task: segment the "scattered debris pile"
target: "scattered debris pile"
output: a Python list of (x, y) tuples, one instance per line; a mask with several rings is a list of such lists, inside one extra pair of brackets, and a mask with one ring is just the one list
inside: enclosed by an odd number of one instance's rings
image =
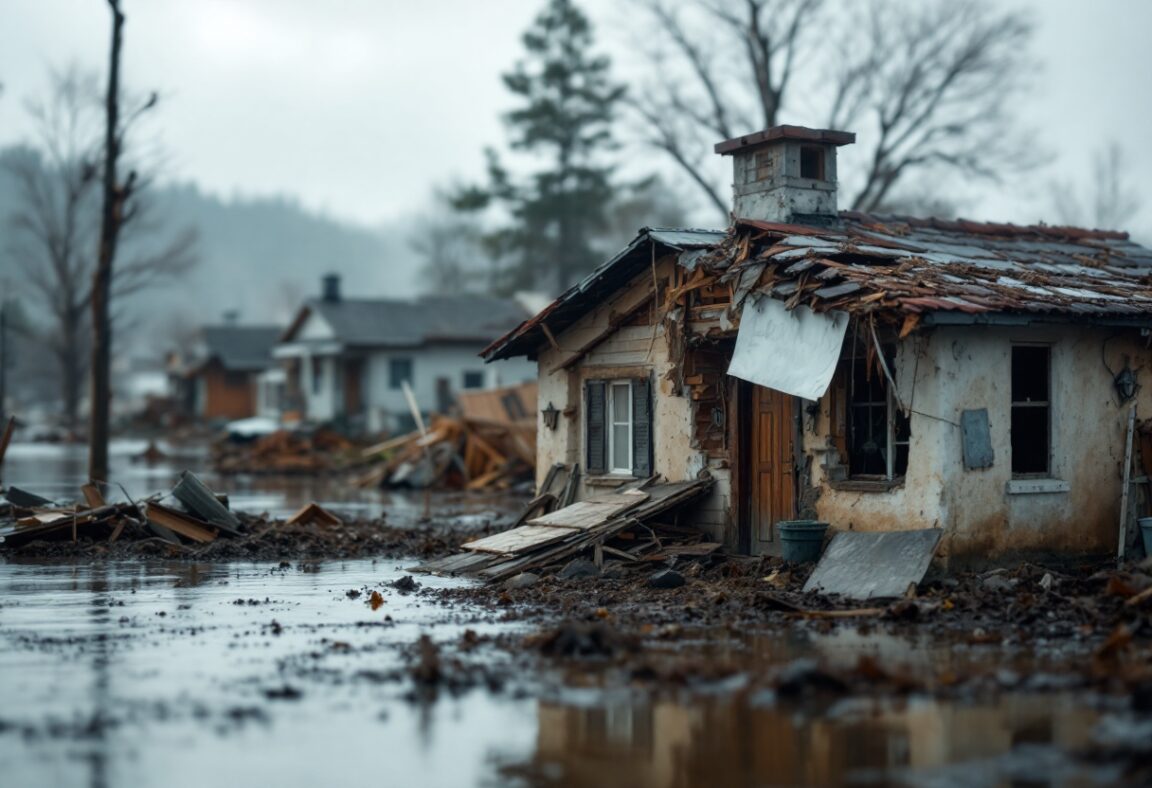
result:
[(353, 441), (331, 429), (321, 428), (310, 432), (281, 430), (250, 440), (239, 440), (230, 435), (216, 442), (213, 447), (213, 468), (220, 473), (313, 474), (347, 469), (359, 462), (358, 447)]
[(413, 571), (443, 574), (468, 574), (489, 581), (497, 581), (520, 573), (543, 568), (588, 550), (592, 551), (594, 566), (602, 566), (605, 555), (628, 562), (664, 561), (673, 555), (706, 555), (719, 549), (719, 543), (705, 541), (701, 530), (656, 519), (702, 496), (712, 487), (712, 479), (659, 484), (657, 476), (619, 488), (616, 492), (595, 496), (534, 517), (541, 499), (534, 499), (513, 529), (463, 544), (465, 552), (418, 566)]
[(210, 543), (220, 536), (233, 537), (242, 536), (242, 522), (226, 505), (226, 499), (215, 495), (192, 473), (185, 471), (168, 496), (155, 495), (140, 501), (107, 502), (99, 488), (92, 483), (82, 486), (83, 501), (64, 505), (12, 486), (5, 493), (6, 501), (0, 504), (0, 543), (5, 547), (16, 547), (35, 540), (95, 538), (114, 543), (125, 535), (138, 539), (156, 538), (175, 545)]
[(506, 490), (516, 484), (531, 480), (535, 471), (536, 439), (536, 382), (513, 387), (460, 393), (457, 398), (458, 416), (433, 415), (428, 428), (393, 438), (364, 450), (363, 457), (377, 459), (377, 464), (356, 482), (362, 487), (395, 486), (476, 490)]

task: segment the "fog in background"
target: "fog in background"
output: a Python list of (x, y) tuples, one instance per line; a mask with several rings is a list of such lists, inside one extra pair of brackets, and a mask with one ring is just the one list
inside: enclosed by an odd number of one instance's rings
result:
[[(125, 0), (124, 80), (131, 88), (160, 90), (161, 102), (147, 126), (165, 150), (164, 177), (153, 189), (161, 210), (199, 228), (201, 264), (180, 283), (140, 295), (129, 340), (150, 351), (167, 340), (162, 324), (217, 321), (226, 310), (239, 309), (245, 322), (284, 321), (301, 299), (317, 292), (322, 272), (341, 272), (346, 293), (368, 296), (411, 295), (421, 286), (409, 237), (419, 215), (433, 209), (433, 189), (484, 177), (484, 146), (504, 147), (506, 136), (499, 117), (511, 101), (499, 78), (522, 54), (519, 37), (543, 5), (536, 0), (443, 0), (434, 4), (373, 0), (320, 3), (297, 0)], [(1152, 72), (1152, 53), (1144, 40), (1152, 26), (1152, 3), (1141, 0), (1020, 0), (1036, 21), (1035, 53), (1042, 66), (1018, 118), (1050, 160), (1043, 168), (1000, 185), (947, 183), (947, 200), (967, 219), (1055, 223), (1053, 183), (1088, 183), (1095, 151), (1112, 139), (1125, 150), (1124, 169), (1144, 196), (1152, 179), (1152, 153), (1146, 140), (1152, 109), (1144, 82)], [(103, 0), (5, 0), (0, 8), (0, 149), (31, 140), (25, 100), (48, 91), (48, 68), (73, 64), (99, 70), (106, 60), (109, 16)], [(595, 23), (600, 48), (614, 57), (615, 78), (643, 91), (637, 46), (646, 35), (625, 3), (590, 0), (581, 4)], [(683, 181), (657, 152), (639, 145), (635, 117), (618, 127), (628, 176), (662, 173), (672, 185)], [(692, 226), (723, 224), (690, 187), (674, 187)], [(1129, 228), (1141, 240), (1152, 240), (1152, 199), (1146, 198)], [(802, 99), (789, 106), (788, 122), (820, 123)], [(841, 151), (841, 178), (862, 166), (850, 146)], [(0, 212), (14, 199), (0, 179)], [(716, 174), (723, 173), (731, 162), (715, 157)]]

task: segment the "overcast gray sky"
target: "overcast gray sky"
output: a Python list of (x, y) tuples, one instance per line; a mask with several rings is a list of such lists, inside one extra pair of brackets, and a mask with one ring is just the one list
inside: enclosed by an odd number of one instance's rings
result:
[[(224, 195), (286, 193), (333, 216), (370, 224), (406, 215), (426, 204), (431, 187), (458, 178), (478, 178), (483, 171), (482, 147), (504, 141), (498, 115), (509, 103), (498, 76), (520, 55), (519, 36), (542, 5), (542, 0), (403, 0), (126, 0), (125, 76), (130, 86), (161, 89), (165, 99), (154, 121), (171, 156), (173, 175)], [(1050, 169), (999, 187), (967, 190), (963, 214), (972, 218), (1028, 222), (1051, 217), (1047, 192), (1053, 178), (1087, 179), (1093, 149), (1111, 137), (1127, 148), (1134, 183), (1144, 192), (1144, 209), (1132, 225), (1145, 239), (1152, 235), (1152, 93), (1151, 0), (1021, 0), (1039, 22), (1035, 49), (1045, 68), (1020, 113), (1026, 125), (1038, 129), (1038, 142), (1057, 155)], [(103, 0), (0, 0), (0, 146), (28, 136), (23, 99), (45, 89), (47, 67), (72, 62), (101, 68), (107, 53), (108, 13)], [(622, 29), (617, 2), (592, 0), (584, 4), (596, 23), (603, 48), (618, 55), (619, 79), (633, 77), (625, 52), (632, 33)]]

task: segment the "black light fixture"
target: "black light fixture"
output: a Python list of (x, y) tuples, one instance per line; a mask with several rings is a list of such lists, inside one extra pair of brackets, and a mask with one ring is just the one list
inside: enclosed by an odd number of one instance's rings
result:
[(1114, 386), (1122, 404), (1134, 398), (1139, 387), (1136, 379), (1136, 375), (1128, 365), (1126, 360), (1124, 368), (1114, 376)]
[(541, 410), (544, 424), (548, 429), (553, 430), (557, 429), (558, 421), (559, 411), (550, 400), (547, 407)]

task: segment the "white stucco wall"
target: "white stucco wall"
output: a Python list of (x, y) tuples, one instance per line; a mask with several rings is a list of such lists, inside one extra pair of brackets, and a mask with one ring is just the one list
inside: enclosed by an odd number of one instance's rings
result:
[[(1132, 367), (1149, 366), (1152, 356), (1135, 331), (1053, 325), (1011, 328), (986, 326), (940, 327), (904, 341), (896, 366), (901, 399), (913, 407), (909, 467), (903, 486), (887, 492), (858, 492), (832, 489), (824, 484), (820, 462), (813, 462), (813, 482), (823, 487), (816, 505), (819, 516), (836, 527), (863, 530), (945, 527), (945, 552), (973, 558), (1013, 551), (1114, 551), (1117, 539), (1127, 407), (1117, 405), (1111, 376), (1100, 359), (1106, 338), (1109, 363), (1118, 372), (1127, 353)], [(1068, 483), (1068, 491), (1020, 494), (1011, 492), (1011, 349), (1014, 343), (1046, 343), (1051, 349), (1051, 478)], [(965, 470), (959, 422), (962, 410), (987, 408), (995, 460), (991, 469)], [(1152, 415), (1152, 391), (1143, 388), (1138, 395), (1138, 416)], [(807, 437), (806, 449), (820, 461), (823, 438)], [(828, 414), (826, 397), (821, 415), (825, 434)]]
[[(722, 538), (727, 514), (728, 470), (693, 446), (693, 410), (687, 391), (675, 392), (673, 382), (667, 378), (672, 367), (663, 325), (627, 325), (617, 329), (568, 370), (559, 365), (594, 338), (602, 334), (613, 317), (629, 310), (636, 302), (635, 292), (648, 292), (653, 274), (647, 271), (635, 279), (636, 288), (621, 287), (615, 295), (557, 337), (560, 348), (547, 347), (539, 353), (539, 400), (542, 408), (550, 402), (562, 412), (557, 430), (549, 430), (539, 420), (537, 436), (537, 481), (539, 485), (554, 463), (579, 464), (582, 470), (587, 466), (584, 451), (585, 421), (583, 403), (583, 383), (588, 380), (649, 375), (653, 385), (653, 471), (669, 481), (694, 480), (706, 466), (717, 481), (710, 496), (691, 508), (689, 521), (718, 538)], [(610, 481), (584, 476), (578, 493), (581, 498), (603, 490), (599, 483)], [(668, 276), (670, 268), (665, 260), (658, 265), (656, 277)]]

